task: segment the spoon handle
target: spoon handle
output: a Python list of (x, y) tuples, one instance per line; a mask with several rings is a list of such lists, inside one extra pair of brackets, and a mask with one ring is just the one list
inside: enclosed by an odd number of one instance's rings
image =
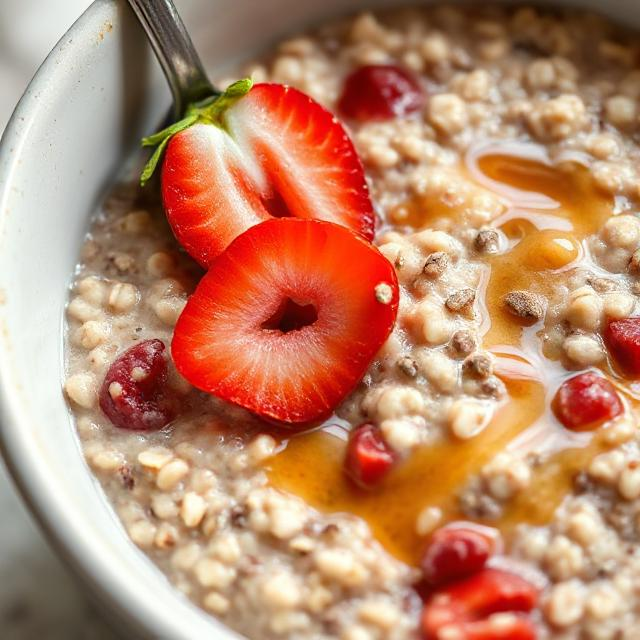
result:
[(172, 91), (176, 119), (182, 117), (188, 104), (201, 100), (217, 93), (211, 84), (184, 24), (171, 0), (128, 0), (149, 39), (166, 77)]

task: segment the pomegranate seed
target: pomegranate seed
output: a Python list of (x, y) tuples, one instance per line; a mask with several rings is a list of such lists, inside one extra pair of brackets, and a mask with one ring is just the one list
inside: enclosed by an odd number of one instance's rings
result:
[(623, 412), (624, 408), (619, 396), (609, 380), (593, 372), (586, 372), (566, 380), (559, 388), (552, 404), (555, 414), (559, 420), (566, 428), (579, 431), (596, 429), (602, 423), (615, 417)]
[(370, 488), (379, 483), (391, 468), (395, 460), (395, 455), (383, 438), (379, 429), (371, 424), (363, 424), (353, 430), (348, 443), (345, 461), (345, 472), (357, 485), (363, 488)]
[(604, 334), (604, 339), (607, 347), (610, 353), (616, 362), (625, 373), (632, 376), (640, 376), (640, 317), (633, 317), (633, 318), (611, 321), (606, 328)]
[(434, 585), (439, 584), (467, 576), (478, 571), (483, 568), (494, 550), (494, 540), (474, 529), (455, 526), (449, 526), (438, 530), (432, 536), (423, 556), (421, 564), (424, 578), (427, 582)]
[(421, 108), (424, 100), (422, 89), (416, 79), (408, 72), (400, 67), (393, 65), (366, 65), (357, 69), (350, 74), (345, 81), (343, 92), (338, 104), (338, 108), (345, 116), (361, 121), (387, 120), (396, 117), (402, 117)]
[(137, 344), (118, 356), (108, 370), (99, 393), (100, 407), (113, 424), (119, 428), (135, 430), (157, 430), (167, 425), (176, 416), (174, 400), (166, 393), (167, 369), (167, 362), (164, 343), (157, 339), (150, 339)]

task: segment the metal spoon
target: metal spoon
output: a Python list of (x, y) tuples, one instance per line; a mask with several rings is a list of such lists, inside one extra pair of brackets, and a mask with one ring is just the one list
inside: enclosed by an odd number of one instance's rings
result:
[(188, 105), (219, 93), (212, 85), (207, 76), (197, 52), (172, 0), (128, 0), (150, 41), (155, 54), (161, 65), (172, 92), (175, 119), (180, 119)]

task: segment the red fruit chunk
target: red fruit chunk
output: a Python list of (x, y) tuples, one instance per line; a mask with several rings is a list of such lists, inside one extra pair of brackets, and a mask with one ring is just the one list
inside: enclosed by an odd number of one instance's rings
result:
[(379, 429), (371, 424), (362, 424), (351, 432), (347, 448), (345, 460), (345, 472), (357, 485), (363, 488), (370, 488), (378, 484), (391, 468), (395, 460), (394, 452), (385, 441)]
[(222, 126), (200, 122), (174, 135), (167, 147), (162, 174), (163, 203), (175, 236), (187, 251), (204, 266), (208, 266), (238, 235), (250, 227), (275, 216), (288, 216), (307, 219), (320, 219), (344, 225), (371, 241), (374, 231), (374, 214), (361, 161), (344, 128), (329, 111), (298, 90), (280, 84), (258, 84), (220, 115)]
[(423, 556), (421, 565), (425, 581), (431, 584), (439, 584), (475, 573), (484, 567), (494, 549), (494, 540), (483, 534), (478, 530), (457, 526), (449, 526), (437, 530), (432, 536)]
[(123, 429), (138, 430), (155, 430), (163, 428), (175, 417), (176, 410), (173, 398), (166, 392), (167, 372), (167, 362), (164, 343), (156, 338), (138, 343), (117, 357), (108, 370), (100, 390), (99, 399), (101, 409), (114, 425)]
[(251, 228), (240, 236), (215, 260), (189, 300), (176, 326), (172, 346), (174, 362), (183, 376), (198, 388), (273, 420), (291, 423), (307, 422), (327, 415), (356, 385), (393, 327), (398, 307), (398, 288), (394, 269), (378, 250), (344, 227), (327, 222), (282, 218), (267, 221)]
[(630, 318), (611, 321), (606, 328), (604, 334), (604, 339), (607, 347), (610, 353), (616, 362), (625, 374), (636, 377), (640, 375), (640, 317), (634, 317)]
[(555, 414), (560, 422), (567, 428), (579, 431), (591, 430), (596, 428), (602, 423), (615, 417), (623, 412), (624, 408), (621, 400), (610, 381), (594, 372), (585, 372), (567, 380), (560, 386), (552, 404)]
[(424, 101), (423, 92), (417, 80), (407, 71), (400, 67), (392, 65), (365, 65), (352, 72), (345, 81), (343, 92), (338, 104), (339, 111), (347, 117), (360, 121), (369, 121), (384, 120), (404, 116), (421, 108)]
[(493, 618), (473, 622), (455, 623), (446, 627), (446, 632), (442, 628), (442, 635), (426, 636), (424, 638), (436, 640), (452, 637), (467, 640), (536, 640), (537, 636), (534, 624), (526, 617), (519, 615), (514, 615), (508, 623), (503, 619)]
[[(535, 632), (530, 622), (525, 617), (516, 616), (512, 625), (494, 626), (491, 616), (499, 612), (527, 613), (535, 607), (538, 599), (538, 591), (532, 584), (516, 575), (499, 569), (484, 568), (472, 576), (438, 589), (425, 602), (422, 619), (422, 626), (425, 639), (437, 640), (447, 632), (454, 638), (453, 631), (457, 631), (460, 638), (476, 640), (527, 640), (535, 637)], [(497, 635), (497, 627), (503, 635)]]

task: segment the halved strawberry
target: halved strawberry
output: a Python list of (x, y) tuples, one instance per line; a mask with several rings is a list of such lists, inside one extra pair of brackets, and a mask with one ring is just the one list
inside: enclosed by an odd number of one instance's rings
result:
[(394, 268), (375, 248), (344, 227), (326, 222), (281, 218), (267, 221), (251, 228), (241, 235), (215, 260), (189, 300), (176, 326), (171, 351), (177, 368), (194, 386), (270, 419), (292, 423), (307, 422), (326, 415), (352, 390), (391, 331), (397, 313), (398, 289)]
[(552, 407), (557, 418), (566, 428), (578, 431), (585, 431), (595, 429), (604, 422), (612, 419), (624, 411), (624, 407), (618, 394), (610, 381), (592, 371), (588, 371), (566, 380), (559, 388), (552, 403)]
[(197, 123), (174, 136), (168, 144), (162, 171), (162, 192), (164, 208), (169, 222), (178, 241), (191, 256), (204, 266), (208, 265), (231, 241), (250, 227), (271, 217), (261, 197), (266, 190), (265, 180), (258, 167), (252, 167), (242, 155), (234, 140), (219, 127), (209, 124)]
[(204, 105), (192, 107), (183, 121), (147, 139), (144, 144), (160, 146), (143, 174), (143, 182), (150, 176), (166, 144), (166, 151), (162, 174), (162, 194), (167, 217), (178, 240), (195, 259), (206, 266), (244, 230), (273, 216), (321, 219), (346, 226), (369, 240), (373, 239), (374, 216), (362, 164), (346, 131), (331, 113), (302, 92), (281, 84), (258, 84), (252, 87), (250, 80), (242, 80)]
[[(423, 611), (422, 624), (424, 637), (429, 640), (438, 640), (452, 637), (473, 640), (527, 640), (535, 638), (535, 631), (531, 621), (517, 614), (527, 613), (535, 607), (538, 597), (538, 590), (530, 583), (517, 575), (498, 569), (485, 568), (472, 576), (438, 589), (426, 600)], [(494, 615), (507, 612), (514, 614), (508, 618)]]

